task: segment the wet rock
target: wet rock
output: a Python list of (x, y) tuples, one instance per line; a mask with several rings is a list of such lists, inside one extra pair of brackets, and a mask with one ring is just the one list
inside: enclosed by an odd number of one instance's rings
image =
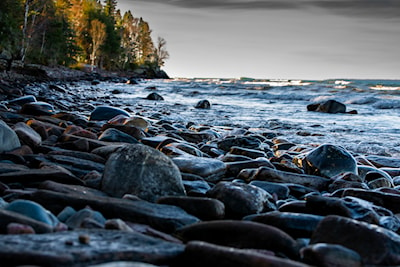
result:
[(318, 176), (312, 175), (293, 173), (289, 172), (281, 171), (267, 167), (261, 167), (246, 181), (251, 181), (256, 180), (272, 182), (281, 183), (293, 183), (301, 185), (315, 189), (319, 191), (323, 191), (326, 190), (331, 181), (329, 179)]
[(125, 194), (133, 194), (145, 200), (154, 201), (161, 196), (176, 195), (185, 195), (185, 191), (182, 182), (181, 174), (175, 164), (166, 156), (160, 152), (150, 147), (139, 144), (132, 144), (118, 150), (110, 156), (106, 163), (101, 186), (103, 191), (113, 196), (121, 197)]
[(122, 125), (116, 125), (110, 124), (106, 123), (108, 124), (104, 124), (101, 129), (102, 131), (106, 131), (108, 129), (113, 128), (118, 130), (138, 140), (140, 140), (146, 137), (146, 136), (142, 129), (139, 128), (134, 126)]
[(196, 157), (189, 155), (185, 156), (181, 156), (171, 158), (181, 172), (199, 175), (199, 176), (203, 177), (206, 181), (211, 181), (209, 182), (218, 181), (225, 174), (226, 170), (226, 165), (221, 161), (216, 159), (210, 158)]
[(162, 204), (174, 205), (179, 207), (191, 214), (197, 217), (202, 220), (215, 220), (224, 218), (225, 214), (225, 208), (224, 204), (220, 201), (215, 199), (200, 197), (162, 197), (158, 199), (157, 203)]
[(45, 190), (39, 190), (26, 197), (34, 201), (39, 203), (49, 210), (56, 214), (62, 211), (65, 207), (69, 206), (77, 210), (83, 209), (89, 206), (94, 210), (98, 211), (106, 218), (119, 218), (123, 220), (139, 223), (147, 224), (159, 230), (167, 232), (172, 232), (182, 226), (198, 222), (199, 219), (186, 213), (186, 212), (175, 206), (160, 204), (156, 204), (140, 200), (131, 200), (106, 197), (83, 195), (58, 193)]
[(382, 156), (370, 155), (365, 158), (375, 166), (379, 168), (385, 167), (396, 168), (400, 168), (400, 159), (398, 158), (388, 157)]
[(102, 264), (90, 265), (90, 267), (158, 267), (158, 266), (146, 263), (141, 262), (123, 261), (113, 261), (115, 262), (104, 263)]
[(106, 130), (98, 137), (98, 140), (108, 142), (121, 142), (134, 144), (139, 142), (133, 137), (123, 132), (113, 128), (110, 128)]
[(91, 112), (89, 120), (92, 121), (98, 121), (109, 120), (118, 115), (124, 115), (129, 117), (130, 116), (128, 112), (119, 108), (107, 106), (98, 106)]
[(197, 102), (195, 106), (195, 108), (200, 109), (209, 109), (211, 108), (211, 104), (210, 101), (206, 100), (201, 100)]
[(246, 220), (250, 220), (252, 221), (269, 225), (276, 227), (280, 229), (294, 238), (310, 238), (312, 234), (318, 225), (324, 217), (317, 215), (288, 212), (271, 211), (273, 212), (264, 213), (255, 215), (251, 215), (244, 218)]
[(372, 225), (364, 222), (360, 222), (355, 220), (333, 215), (330, 215), (321, 221), (314, 233), (309, 244), (323, 243), (336, 244), (344, 246), (349, 249), (356, 251), (362, 258), (364, 264), (381, 265), (396, 265), (400, 264), (400, 236), (391, 231), (378, 226)]
[(306, 200), (306, 205), (309, 210), (314, 214), (325, 215), (337, 215), (374, 224), (379, 224), (379, 216), (371, 203), (364, 200), (353, 197), (336, 198), (332, 197), (314, 196), (309, 196)]
[(341, 245), (328, 244), (324, 243), (320, 243), (312, 245), (306, 247), (301, 250), (302, 257), (304, 261), (315, 266), (328, 267), (335, 266), (358, 267), (363, 266), (362, 259), (358, 253)]
[(269, 168), (274, 168), (274, 166), (268, 159), (264, 158), (258, 158), (250, 160), (246, 161), (232, 162), (225, 163), (226, 167), (226, 176), (230, 176), (235, 177), (239, 174), (241, 170), (246, 169), (254, 168), (258, 168), (262, 166), (271, 167)]
[(229, 152), (232, 147), (240, 147), (250, 149), (259, 149), (261, 145), (261, 141), (258, 138), (249, 136), (241, 136), (235, 137), (231, 136), (217, 142), (218, 148), (219, 148), (227, 152)]
[(151, 123), (146, 118), (139, 116), (134, 116), (127, 118), (124, 123), (124, 125), (129, 126), (136, 127), (144, 131), (148, 129), (151, 125)]
[(346, 172), (345, 173), (341, 173), (331, 178), (335, 181), (333, 181), (329, 186), (328, 192), (333, 192), (340, 189), (350, 188), (354, 188), (369, 189), (369, 187), (364, 183), (362, 178), (354, 173)]
[(15, 235), (22, 234), (35, 234), (35, 230), (29, 225), (22, 224), (16, 223), (9, 223), (7, 226), (7, 234), (17, 234)]
[(51, 104), (44, 102), (39, 102), (41, 101), (37, 102), (33, 102), (27, 103), (23, 105), (20, 111), (21, 114), (32, 115), (38, 116), (45, 115), (50, 116), (56, 113), (53, 106)]
[(63, 193), (67, 194), (86, 195), (95, 197), (96, 196), (102, 196), (104, 197), (109, 196), (108, 195), (101, 191), (91, 188), (83, 186), (77, 185), (70, 185), (59, 183), (58, 183), (51, 181), (47, 181), (40, 183), (38, 186), (39, 189), (51, 190), (51, 191)]
[(11, 100), (9, 101), (8, 102), (9, 105), (19, 105), (21, 106), (27, 103), (35, 102), (37, 101), (35, 97), (36, 96), (31, 95), (27, 95), (25, 96), (19, 97)]
[[(149, 263), (160, 264), (168, 264), (184, 251), (184, 245), (168, 242), (136, 233), (132, 233), (108, 230), (82, 230), (78, 231), (63, 232), (39, 235), (22, 235), (18, 236), (12, 235), (0, 236), (1, 247), (0, 252), (1, 263), (9, 266), (24, 265), (55, 266), (80, 266), (105, 262), (126, 260), (127, 261), (145, 261)], [(88, 243), (79, 242), (84, 236)]]
[(71, 126), (66, 127), (63, 133), (65, 134), (69, 134), (77, 136), (79, 136), (91, 139), (97, 139), (97, 135), (94, 133), (83, 128), (79, 126), (73, 125), (69, 125)]
[(286, 185), (277, 183), (263, 181), (259, 181), (256, 180), (252, 181), (248, 184), (253, 185), (259, 187), (266, 191), (273, 196), (276, 196), (277, 199), (286, 199), (289, 197), (289, 193), (290, 191), (288, 187)]
[(41, 136), (34, 130), (26, 124), (22, 122), (20, 122), (15, 124), (13, 128), (16, 133), (18, 136), (22, 144), (24, 144), (30, 146), (31, 148), (35, 148), (37, 146), (41, 144), (42, 140)]
[(226, 216), (230, 218), (241, 218), (248, 215), (253, 214), (262, 213), (260, 212), (275, 210), (276, 208), (274, 201), (271, 195), (262, 189), (258, 187), (242, 183), (230, 182), (218, 182), (211, 190), (207, 192), (207, 195), (211, 197), (219, 200), (225, 204)]
[(147, 95), (146, 99), (149, 100), (161, 101), (165, 99), (160, 95), (158, 93), (152, 92), (154, 93), (149, 93), (151, 94)]
[(328, 113), (345, 113), (346, 111), (346, 106), (342, 103), (339, 102), (335, 100), (328, 100), (326, 101), (321, 103), (313, 104), (308, 105), (307, 108), (308, 111), (314, 111)]
[(26, 200), (15, 200), (5, 207), (5, 210), (21, 214), (28, 217), (40, 222), (47, 224), (52, 227), (55, 227), (59, 222), (56, 216), (42, 207), (41, 205), (32, 201)]
[(357, 174), (357, 165), (356, 161), (352, 155), (347, 151), (343, 148), (338, 146), (326, 144), (322, 145), (308, 153), (303, 160), (303, 168), (307, 174), (313, 175), (317, 175), (325, 177), (332, 177), (344, 172), (349, 172)]
[[(68, 218), (65, 222), (65, 223), (70, 229), (85, 228), (104, 228), (104, 227), (106, 220), (101, 213), (92, 210), (87, 208), (78, 211)], [(87, 227), (88, 225), (89, 224), (93, 227)]]
[(255, 159), (261, 157), (267, 157), (266, 153), (262, 151), (253, 149), (249, 149), (241, 147), (233, 146), (232, 148), (231, 146), (229, 153), (237, 155), (241, 155)]
[(17, 135), (4, 121), (0, 120), (0, 153), (12, 150), (21, 146), (19, 139)]
[(188, 176), (192, 174), (187, 174), (183, 173), (182, 175), (184, 180), (183, 179), (183, 184), (184, 186), (188, 196), (205, 196), (206, 192), (210, 190), (211, 188), (209, 184), (203, 179), (199, 177), (201, 179), (192, 179), (188, 180)]
[(208, 242), (213, 244), (238, 248), (248, 248), (270, 250), (278, 253), (282, 253), (288, 257), (295, 259), (298, 258), (298, 246), (294, 239), (279, 229), (275, 227), (259, 223), (248, 221), (235, 221), (231, 220), (219, 221), (202, 222), (186, 226), (180, 229), (176, 233), (177, 236), (186, 242), (195, 240)]

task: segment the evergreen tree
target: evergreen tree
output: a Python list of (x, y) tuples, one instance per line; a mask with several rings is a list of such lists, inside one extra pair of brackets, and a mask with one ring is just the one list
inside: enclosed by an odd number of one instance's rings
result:
[(136, 58), (138, 63), (141, 64), (148, 64), (154, 62), (154, 45), (151, 36), (151, 31), (149, 26), (147, 22), (141, 18), (139, 19), (138, 28), (138, 33), (136, 43), (137, 41), (137, 49)]

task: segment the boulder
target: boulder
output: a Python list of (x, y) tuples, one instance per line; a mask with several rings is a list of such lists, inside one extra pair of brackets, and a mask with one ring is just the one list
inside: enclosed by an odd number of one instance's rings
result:
[(17, 135), (14, 130), (11, 129), (4, 121), (0, 120), (0, 153), (12, 150), (21, 146), (19, 139)]
[(40, 102), (35, 102), (25, 103), (22, 107), (20, 111), (21, 114), (24, 114), (38, 116), (44, 115), (46, 116), (50, 116), (56, 113), (53, 106), (51, 104), (44, 102), (42, 102), (38, 101)]
[(346, 106), (342, 103), (339, 102), (335, 100), (327, 100), (319, 105), (317, 109), (317, 111), (327, 113), (345, 113), (346, 111)]
[(145, 98), (148, 100), (150, 100), (161, 101), (165, 99), (160, 95), (157, 93), (153, 93), (155, 92), (151, 93)]
[(211, 107), (211, 103), (207, 100), (200, 100), (195, 106), (195, 108), (200, 109), (210, 109)]
[(109, 128), (105, 130), (98, 138), (99, 141), (112, 142), (121, 142), (134, 144), (139, 142), (133, 137), (121, 131), (114, 128)]
[(180, 172), (172, 160), (160, 152), (148, 146), (140, 144), (132, 144), (119, 149), (109, 157), (106, 163), (101, 184), (102, 190), (112, 196), (121, 197), (126, 194), (133, 194), (144, 200), (155, 202), (160, 196), (185, 195), (185, 191), (183, 186)]
[(189, 155), (184, 155), (172, 158), (173, 162), (174, 162), (181, 172), (199, 175), (208, 181), (217, 181), (225, 174), (226, 170), (226, 165), (222, 161), (215, 159), (211, 158), (197, 157)]
[(33, 129), (25, 123), (21, 122), (17, 122), (13, 127), (14, 130), (22, 143), (27, 145), (32, 148), (36, 148), (35, 147), (40, 145), (42, 141), (42, 137)]

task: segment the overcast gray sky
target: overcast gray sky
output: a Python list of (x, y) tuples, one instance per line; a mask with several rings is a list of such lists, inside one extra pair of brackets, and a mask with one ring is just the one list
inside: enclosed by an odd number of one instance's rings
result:
[(131, 10), (134, 16), (141, 17), (150, 23), (155, 41), (159, 35), (166, 39), (170, 58), (163, 69), (172, 77), (213, 77), (228, 78), (251, 77), (255, 78), (312, 79), (343, 78), (379, 78), (400, 79), (400, 0), (215, 0), (118, 0), (118, 6), (122, 11)]

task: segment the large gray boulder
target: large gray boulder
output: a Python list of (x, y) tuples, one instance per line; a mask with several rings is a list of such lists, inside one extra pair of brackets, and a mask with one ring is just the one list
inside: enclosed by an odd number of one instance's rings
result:
[(21, 146), (19, 139), (17, 135), (4, 121), (0, 120), (0, 153), (12, 150)]
[(185, 195), (185, 190), (182, 181), (181, 174), (177, 166), (173, 163), (171, 159), (159, 151), (148, 146), (140, 144), (132, 144), (119, 149), (109, 157), (106, 163), (101, 185), (102, 190), (112, 196), (117, 197), (121, 197), (126, 194), (133, 194), (144, 200), (155, 202), (160, 196), (173, 196)]

